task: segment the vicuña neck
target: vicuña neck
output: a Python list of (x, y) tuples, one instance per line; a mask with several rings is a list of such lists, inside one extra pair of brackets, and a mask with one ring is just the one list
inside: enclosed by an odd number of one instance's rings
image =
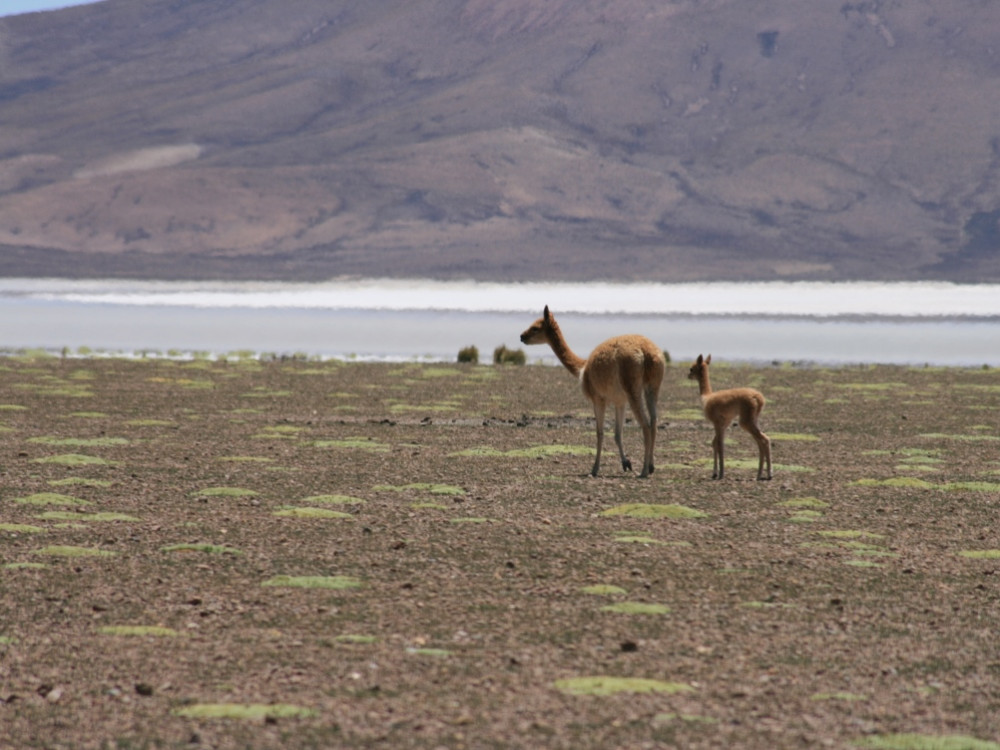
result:
[(568, 370), (575, 376), (579, 376), (585, 365), (585, 361), (574, 353), (567, 344), (558, 326), (553, 322), (551, 326), (551, 330), (550, 334), (547, 338), (551, 348), (556, 356), (563, 365)]
[(712, 392), (712, 390), (708, 370), (706, 369), (699, 374), (698, 382), (702, 399), (707, 398)]

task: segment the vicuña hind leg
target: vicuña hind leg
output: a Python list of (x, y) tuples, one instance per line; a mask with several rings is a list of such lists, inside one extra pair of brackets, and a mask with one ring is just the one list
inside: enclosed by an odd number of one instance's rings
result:
[(723, 478), (724, 470), (724, 434), (722, 430), (716, 430), (716, 435), (712, 442), (713, 452), (713, 471), (712, 478), (720, 480)]
[(649, 416), (643, 407), (643, 398), (641, 391), (637, 390), (628, 392), (628, 403), (637, 422), (641, 429), (643, 440), (643, 465), (639, 477), (646, 478), (653, 472), (652, 463), (652, 454), (653, 450), (652, 441), (656, 437), (650, 433)]
[(624, 452), (622, 434), (625, 417), (624, 406), (615, 404), (615, 419), (614, 438), (619, 451), (619, 455), (623, 471), (632, 471), (632, 464)]
[(590, 475), (596, 477), (599, 472), (602, 450), (604, 430), (605, 408), (605, 402), (594, 399), (594, 408), (596, 423), (596, 451), (595, 460)]
[[(754, 438), (758, 448), (759, 458), (757, 481), (772, 480), (770, 441), (767, 435), (761, 431), (758, 424), (755, 416), (748, 416), (740, 419), (740, 426)], [(765, 476), (764, 467), (766, 461), (767, 471)]]
[(648, 433), (647, 461), (649, 474), (654, 473), (654, 456), (657, 427), (657, 393), (651, 389), (647, 389), (644, 394), (647, 408), (649, 435)]

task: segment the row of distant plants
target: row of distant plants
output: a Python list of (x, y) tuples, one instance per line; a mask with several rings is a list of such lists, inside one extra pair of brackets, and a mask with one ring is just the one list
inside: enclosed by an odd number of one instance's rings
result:
[[(524, 365), (526, 362), (526, 356), (523, 349), (509, 349), (504, 345), (500, 345), (494, 349), (493, 356), (493, 363), (497, 365)], [(479, 351), (477, 347), (473, 345), (460, 349), (456, 360), (460, 363), (468, 363), (477, 364), (479, 361)]]
[[(526, 362), (526, 356), (523, 349), (510, 349), (504, 345), (500, 345), (494, 349), (493, 356), (493, 363), (496, 365), (524, 365)], [(461, 363), (470, 363), (477, 364), (479, 361), (479, 350), (475, 345), (465, 347), (459, 350), (458, 354), (457, 361)], [(670, 354), (664, 349), (664, 356), (667, 362), (670, 363)]]

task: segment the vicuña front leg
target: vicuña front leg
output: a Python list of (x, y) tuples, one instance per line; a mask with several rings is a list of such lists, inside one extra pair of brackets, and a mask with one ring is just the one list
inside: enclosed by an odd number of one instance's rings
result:
[[(759, 463), (757, 479), (759, 481), (772, 480), (772, 474), (770, 440), (767, 435), (758, 430), (757, 434), (754, 436), (757, 441), (759, 450)], [(766, 476), (764, 473), (764, 466), (766, 460)]]

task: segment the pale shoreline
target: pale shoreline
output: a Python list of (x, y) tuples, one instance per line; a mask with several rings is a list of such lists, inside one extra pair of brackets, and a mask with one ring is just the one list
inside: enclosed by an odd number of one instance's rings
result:
[(109, 280), (83, 281), (59, 279), (0, 279), (0, 299), (27, 299), (84, 304), (209, 308), (300, 309), (351, 311), (455, 311), (481, 313), (539, 313), (545, 303), (557, 312), (601, 315), (862, 318), (947, 318), (1000, 319), (1000, 284), (963, 285), (946, 282), (910, 282), (888, 283), (862, 282), (723, 282), (668, 284), (604, 283), (528, 283), (518, 284), (423, 280), (357, 279), (298, 284), (279, 282), (148, 282)]

